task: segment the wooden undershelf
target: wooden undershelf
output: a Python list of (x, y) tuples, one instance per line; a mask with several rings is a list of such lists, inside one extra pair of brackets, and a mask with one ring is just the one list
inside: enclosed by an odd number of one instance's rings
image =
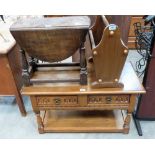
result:
[(121, 110), (107, 111), (72, 111), (64, 111), (60, 110), (54, 111), (46, 111), (45, 113), (43, 122), (44, 126), (44, 131), (45, 133), (52, 132), (123, 132), (123, 125), (124, 123), (123, 114)]

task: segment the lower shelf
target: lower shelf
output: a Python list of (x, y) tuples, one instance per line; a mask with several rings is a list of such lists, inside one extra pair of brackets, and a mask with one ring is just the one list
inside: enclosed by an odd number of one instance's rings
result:
[(107, 111), (65, 111), (59, 110), (53, 111), (55, 110), (51, 111), (46, 111), (44, 117), (43, 122), (44, 126), (44, 130), (45, 134), (47, 132), (123, 132), (123, 125), (124, 123), (123, 114), (121, 110)]

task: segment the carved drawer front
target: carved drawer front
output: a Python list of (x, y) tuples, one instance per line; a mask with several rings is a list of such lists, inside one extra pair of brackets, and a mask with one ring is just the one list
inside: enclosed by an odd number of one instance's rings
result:
[(130, 99), (130, 96), (128, 95), (89, 95), (88, 98), (88, 105), (95, 105), (110, 104), (128, 104)]
[(36, 98), (37, 106), (40, 107), (51, 107), (55, 106), (66, 107), (78, 106), (79, 105), (78, 102), (78, 97), (76, 96), (37, 96)]

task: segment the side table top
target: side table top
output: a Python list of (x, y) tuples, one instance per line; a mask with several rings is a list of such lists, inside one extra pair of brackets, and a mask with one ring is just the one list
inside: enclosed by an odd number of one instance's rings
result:
[(77, 29), (88, 29), (90, 25), (90, 20), (88, 16), (66, 16), (68, 17), (63, 17), (41, 18), (37, 18), (21, 19), (17, 21), (13, 24), (11, 25), (10, 30), (13, 31), (11, 30), (21, 31), (25, 30), (42, 29), (46, 29), (51, 30), (68, 28), (71, 29), (79, 28)]
[[(27, 95), (65, 95), (92, 94), (140, 94), (145, 93), (145, 90), (138, 78), (132, 67), (130, 63), (126, 62), (126, 63), (122, 72), (120, 80), (124, 85), (124, 88), (100, 88), (96, 89), (92, 88), (91, 87), (90, 83), (91, 77), (88, 77), (88, 83), (86, 86), (82, 86), (78, 83), (62, 83), (54, 84), (50, 83), (42, 84), (36, 84), (29, 87), (23, 87), (22, 90), (22, 94)], [(50, 78), (55, 77), (53, 78), (65, 77), (65, 78), (73, 76), (73, 77), (78, 76), (79, 76), (79, 71), (78, 73), (68, 72), (65, 71), (61, 73), (60, 71), (57, 71), (58, 73), (56, 74), (56, 70), (54, 71), (48, 71), (44, 72), (42, 71), (38, 71), (34, 74), (32, 78), (34, 79), (45, 78)]]

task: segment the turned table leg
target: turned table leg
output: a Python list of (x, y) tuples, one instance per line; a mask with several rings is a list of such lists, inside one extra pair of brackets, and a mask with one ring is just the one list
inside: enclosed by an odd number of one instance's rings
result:
[(37, 61), (35, 58), (31, 57), (30, 58), (29, 63), (31, 67), (32, 65), (32, 70), (34, 73), (37, 69), (37, 63), (36, 65)]
[(21, 52), (22, 60), (22, 74), (23, 82), (25, 86), (29, 86), (30, 84), (30, 76), (28, 70), (28, 63), (26, 58), (25, 51), (21, 49), (20, 52)]
[(42, 119), (40, 115), (40, 111), (34, 111), (37, 119), (38, 129), (38, 130), (40, 134), (44, 133), (44, 127)]
[(124, 133), (127, 134), (129, 133), (130, 125), (132, 114), (132, 113), (134, 110), (135, 105), (136, 101), (136, 95), (131, 95), (130, 99), (130, 103), (128, 108), (127, 115), (124, 121), (123, 130)]
[(124, 121), (123, 129), (123, 133), (126, 134), (130, 133), (129, 132), (130, 127), (131, 115), (132, 114), (128, 113)]
[(42, 117), (40, 115), (40, 111), (37, 106), (37, 104), (35, 96), (30, 96), (30, 98), (32, 105), (33, 110), (36, 116), (38, 126), (38, 130), (40, 134), (44, 133), (44, 127)]
[(86, 63), (85, 52), (85, 48), (83, 43), (80, 49), (80, 68), (81, 66), (80, 75), (80, 84), (82, 85), (86, 85), (87, 83), (87, 70)]

